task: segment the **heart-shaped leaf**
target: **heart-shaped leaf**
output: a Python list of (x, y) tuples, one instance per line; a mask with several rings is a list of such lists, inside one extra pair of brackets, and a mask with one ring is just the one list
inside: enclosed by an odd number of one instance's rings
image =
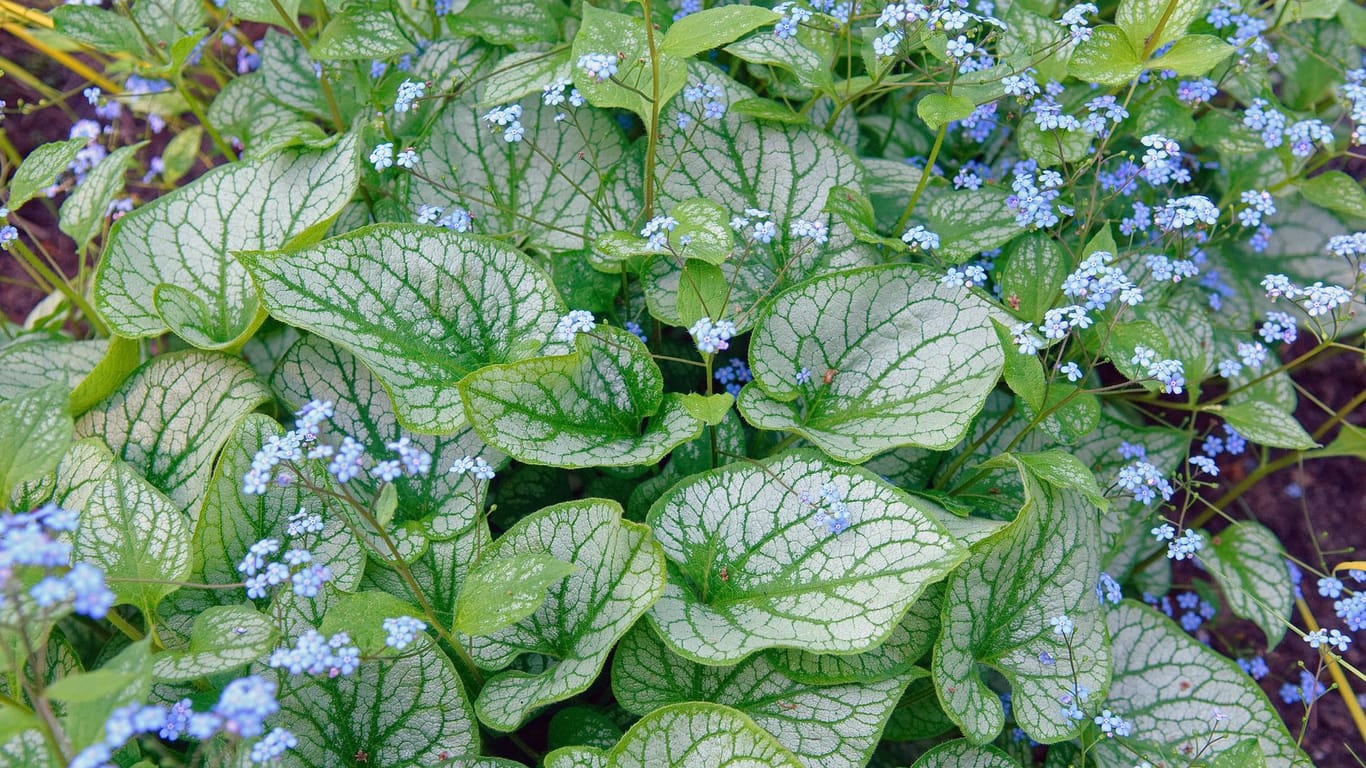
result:
[(158, 355), (139, 368), (109, 397), (84, 414), (75, 424), (77, 437), (98, 437), (105, 441), (119, 458), (130, 463), (183, 510), (199, 504), (208, 482), (215, 456), (244, 416), (268, 400), (271, 395), (245, 361), (222, 354), (189, 350)]
[(484, 556), (489, 559), (508, 558), (527, 553), (547, 554), (577, 567), (573, 573), (548, 588), (546, 600), (530, 616), (490, 635), (468, 639), (471, 656), (485, 669), (503, 669), (525, 653), (544, 656), (543, 671), (536, 674), (514, 669), (489, 677), (475, 704), (480, 720), (493, 729), (508, 731), (515, 729), (537, 708), (586, 690), (601, 670), (615, 643), (660, 595), (664, 585), (664, 564), (659, 548), (644, 525), (621, 520), (621, 507), (609, 500), (589, 499), (554, 505), (521, 520), (489, 547)]
[(408, 190), (409, 209), (416, 210), (421, 204), (465, 207), (473, 217), (476, 230), (514, 234), (531, 245), (556, 251), (586, 248), (599, 233), (628, 226), (639, 212), (638, 184), (628, 183), (628, 175), (640, 176), (637, 162), (628, 152), (625, 134), (607, 112), (587, 108), (571, 110), (568, 105), (543, 105), (539, 90), (554, 77), (535, 83), (536, 97), (521, 99), (519, 121), (526, 135), (521, 142), (506, 142), (503, 129), (484, 120), (486, 109), (477, 108), (472, 98), (457, 100), (445, 107), (431, 131), (429, 142), (420, 148), (419, 166), (425, 172), (412, 178)]
[[(1000, 697), (983, 682), (977, 666), (982, 663), (1000, 671), (1010, 684), (1015, 721), (1033, 739), (1050, 744), (1077, 735), (1087, 721), (1066, 718), (1064, 711), (1073, 698), (1081, 711), (1087, 696), (1103, 692), (1108, 682), (1110, 654), (1095, 588), (1100, 554), (1100, 532), (1096, 507), (1077, 491), (1047, 484), (1036, 478), (1025, 463), (1008, 454), (1024, 484), (1025, 502), (1013, 523), (974, 546), (972, 555), (949, 579), (944, 605), (943, 626), (935, 649), (932, 670), (944, 708), (970, 739), (979, 744), (995, 739), (1005, 723)], [(1065, 633), (1056, 631), (1051, 623), (1062, 616), (1074, 629)], [(1084, 697), (1076, 694), (1074, 686), (1084, 686), (1089, 692)]]
[[(943, 450), (960, 441), (1000, 376), (1004, 359), (990, 320), (999, 310), (966, 289), (946, 286), (920, 269), (909, 265), (885, 265), (822, 276), (780, 294), (762, 316), (751, 340), (750, 360), (755, 380), (742, 391), (738, 406), (749, 422), (764, 429), (786, 429), (798, 433), (838, 460), (858, 462), (895, 447), (913, 445)], [(803, 369), (810, 381), (798, 381)]]
[(684, 406), (681, 394), (663, 394), (663, 376), (642, 342), (627, 331), (600, 325), (590, 334), (578, 334), (574, 354), (537, 358), (480, 369), (459, 383), (471, 424), (486, 441), (521, 462), (566, 467), (653, 465), (678, 445), (699, 435), (702, 425)]
[(1239, 749), (1240, 740), (1252, 738), (1259, 744), (1267, 768), (1309, 768), (1313, 764), (1299, 748), (1256, 683), (1231, 660), (1202, 645), (1157, 611), (1132, 601), (1125, 601), (1108, 612), (1107, 621), (1114, 658), (1114, 669), (1106, 707), (1132, 724), (1132, 736), (1098, 740), (1092, 747), (1101, 765), (1130, 765), (1137, 755), (1155, 764), (1185, 764), (1193, 753), (1216, 760), (1223, 751)]
[[(651, 509), (647, 518), (669, 561), (672, 578), (649, 617), (671, 649), (694, 661), (710, 664), (733, 663), (758, 650), (773, 647), (845, 653), (866, 651), (882, 643), (923, 590), (953, 569), (967, 553), (915, 500), (863, 470), (834, 464), (812, 451), (800, 451), (759, 465), (737, 464), (691, 476), (676, 484)], [(832, 499), (847, 507), (844, 516), (829, 508)], [(848, 529), (832, 535), (843, 517)]]
[(366, 227), (311, 247), (273, 252), (244, 252), (237, 255), (252, 273), (272, 314), (287, 323), (313, 332), (348, 349), (377, 374), (389, 392), (400, 423), (417, 431), (448, 434), (463, 427), (466, 418), (454, 383), (476, 369), (533, 355), (541, 349), (558, 319), (562, 306), (547, 276), (520, 253), (491, 241), (428, 227), (389, 224)]
[(823, 686), (799, 683), (788, 677), (764, 655), (755, 655), (733, 666), (703, 666), (672, 653), (647, 624), (639, 624), (621, 640), (612, 665), (612, 690), (620, 706), (639, 716), (666, 705), (694, 701), (707, 701), (733, 707), (750, 717), (810, 768), (862, 768), (867, 762), (897, 701), (912, 678), (926, 676), (924, 670), (908, 669), (879, 680)]
[[(222, 166), (118, 219), (95, 275), (94, 292), (96, 306), (110, 326), (121, 335), (138, 338), (159, 335), (169, 329), (179, 334), (181, 328), (168, 326), (153, 295), (160, 284), (171, 284), (201, 300), (209, 322), (192, 325), (187, 341), (203, 343), (207, 337), (216, 346), (233, 343), (251, 330), (259, 316), (246, 310), (256, 305), (256, 293), (245, 270), (228, 255), (235, 250), (278, 247), (335, 216), (353, 195), (359, 177), (356, 135), (345, 135), (330, 149), (289, 148), (260, 159)], [(178, 323), (186, 320), (183, 300), (168, 306), (168, 315)], [(184, 294), (174, 292), (167, 297), (182, 298)]]
[(55, 500), (62, 508), (80, 512), (80, 523), (74, 538), (73, 562), (87, 561), (102, 569), (118, 604), (130, 604), (149, 615), (161, 599), (177, 590), (191, 572), (191, 522), (180, 509), (133, 468), (93, 441), (74, 443), (58, 467)]

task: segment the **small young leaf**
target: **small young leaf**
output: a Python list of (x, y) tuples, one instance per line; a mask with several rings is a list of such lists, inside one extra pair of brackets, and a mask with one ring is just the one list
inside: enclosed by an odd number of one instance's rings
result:
[(669, 234), (670, 245), (685, 258), (702, 260), (712, 264), (720, 264), (730, 256), (733, 246), (733, 237), (727, 210), (705, 198), (693, 198), (676, 203), (670, 210), (670, 214), (679, 223)]
[(921, 99), (916, 106), (917, 114), (924, 123), (932, 130), (937, 130), (942, 126), (950, 122), (963, 119), (971, 115), (976, 106), (972, 100), (961, 96), (951, 96), (943, 94), (933, 93)]
[(154, 656), (153, 674), (158, 681), (185, 681), (230, 672), (259, 660), (272, 650), (277, 634), (275, 624), (270, 618), (250, 607), (239, 605), (224, 605), (209, 608), (196, 617), (188, 649), (160, 653)]
[(47, 698), (64, 703), (90, 703), (122, 690), (138, 677), (135, 672), (98, 669), (88, 672), (80, 673), (63, 677), (45, 688), (44, 693)]
[(1208, 4), (1205, 0), (1122, 0), (1115, 14), (1115, 23), (1121, 28), (1134, 51), (1143, 51), (1146, 45), (1150, 50), (1155, 50), (1183, 36), (1194, 20), (1206, 12)]
[(1066, 255), (1055, 241), (1042, 233), (1033, 233), (1013, 241), (1008, 249), (1006, 259), (998, 275), (1001, 294), (1009, 302), (1012, 296), (1018, 303), (1018, 309), (1013, 312), (1021, 318), (1037, 324), (1052, 305), (1055, 293), (1067, 275), (1068, 265)]
[[(78, 249), (85, 249), (96, 234), (100, 232), (111, 200), (124, 186), (124, 176), (128, 168), (135, 159), (135, 153), (148, 143), (144, 141), (118, 148), (111, 153), (86, 175), (85, 180), (70, 193), (60, 209), (60, 228), (76, 241)], [(64, 8), (89, 8), (89, 6), (60, 6)]]
[(52, 16), (56, 31), (77, 42), (82, 43), (106, 54), (125, 54), (140, 60), (147, 55), (142, 39), (132, 21), (116, 12), (95, 6), (81, 5), (61, 5), (53, 9)]
[[(685, 262), (678, 284), (673, 311), (683, 327), (690, 327), (702, 318), (720, 318), (729, 314), (725, 303), (730, 291), (730, 285), (725, 272), (719, 267), (704, 261), (690, 259)], [(666, 297), (657, 296), (659, 284), (646, 284), (646, 298), (652, 314), (658, 317), (671, 317)], [(656, 256), (653, 260), (666, 260), (670, 262), (667, 266), (651, 263), (649, 267), (650, 274), (660, 270), (672, 270), (674, 259), (670, 256)]]
[(1267, 402), (1254, 400), (1210, 409), (1252, 442), (1270, 447), (1304, 450), (1318, 447), (1318, 443), (1310, 436), (1292, 415)]
[(769, 9), (753, 6), (729, 5), (704, 10), (684, 16), (672, 25), (659, 43), (659, 49), (666, 53), (682, 57), (688, 57), (728, 44), (754, 29), (777, 21), (781, 17)]
[(1234, 47), (1217, 37), (1210, 35), (1187, 35), (1176, 41), (1165, 54), (1146, 63), (1147, 68), (1152, 69), (1171, 70), (1182, 76), (1203, 76), (1235, 51)]
[(41, 191), (55, 183), (59, 175), (65, 171), (76, 156), (90, 141), (84, 137), (44, 144), (32, 150), (23, 160), (9, 181), (9, 195), (5, 206), (12, 211), (16, 211)]
[(1366, 194), (1361, 183), (1341, 171), (1326, 171), (1300, 184), (1300, 190), (1309, 201), (1324, 208), (1356, 218), (1366, 218)]
[(577, 567), (545, 553), (525, 552), (498, 559), (486, 558), (470, 571), (456, 601), (454, 627), (456, 631), (473, 636), (489, 635), (514, 624), (535, 612), (546, 599), (546, 590), (573, 572)]
[[(659, 51), (657, 60), (653, 64), (644, 24), (652, 22), (636, 17), (601, 9), (585, 2), (583, 6), (582, 24), (573, 40), (571, 58), (576, 63), (587, 54), (603, 54), (616, 57), (621, 64), (616, 78), (599, 82), (576, 64), (573, 76), (575, 85), (591, 104), (600, 108), (622, 108), (634, 112), (649, 126), (652, 110), (650, 100), (656, 93), (660, 105), (666, 104), (683, 86), (687, 79), (687, 65), (682, 57)], [(657, 90), (654, 69), (658, 74)]]
[(1200, 560), (1217, 579), (1230, 609), (1237, 615), (1254, 621), (1265, 635), (1268, 648), (1274, 648), (1284, 635), (1293, 609), (1293, 595), (1285, 574), (1284, 550), (1274, 533), (1260, 524), (1249, 521), (1238, 521), (1209, 538), (1211, 544), (1200, 556)]
[(720, 393), (708, 396), (697, 393), (687, 393), (682, 396), (682, 405), (693, 417), (712, 427), (719, 425), (730, 410), (734, 402), (734, 398), (728, 393)]
[(319, 629), (322, 634), (330, 636), (342, 631), (346, 632), (361, 653), (368, 656), (377, 655), (385, 650), (387, 633), (383, 628), (384, 619), (406, 616), (421, 618), (421, 612), (413, 605), (390, 593), (374, 590), (367, 590), (358, 593), (341, 595), (327, 609)]

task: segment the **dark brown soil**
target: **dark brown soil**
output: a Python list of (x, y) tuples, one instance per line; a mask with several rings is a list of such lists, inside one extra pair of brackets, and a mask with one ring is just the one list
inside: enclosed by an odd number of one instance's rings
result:
[[(1314, 461), (1273, 474), (1246, 494), (1229, 513), (1258, 520), (1275, 531), (1291, 556), (1320, 569), (1345, 560), (1366, 558), (1366, 462), (1354, 458)], [(1296, 636), (1288, 634), (1277, 649), (1266, 657), (1272, 672), (1262, 685), (1317, 766), (1329, 768), (1363, 765), (1352, 754), (1366, 756), (1366, 747), (1337, 691), (1331, 691), (1306, 711), (1304, 705), (1284, 705), (1278, 694), (1281, 683), (1298, 679), (1301, 662), (1330, 687), (1333, 681), (1320, 668), (1317, 655)], [(23, 105), (39, 98), (11, 77), (0, 78), (0, 97), (8, 102), (4, 127), (21, 156), (44, 142), (66, 138), (71, 121), (57, 109), (45, 108), (25, 115)], [(1343, 355), (1316, 363), (1294, 375), (1297, 382), (1329, 408), (1338, 409), (1366, 387), (1366, 367), (1358, 355)], [(8, 35), (0, 34), (0, 55), (17, 62), (59, 91), (76, 94), (68, 103), (84, 117), (92, 111), (78, 95), (86, 84), (77, 76), (47, 61)], [(73, 273), (77, 263), (73, 242), (58, 230), (54, 206), (31, 202), (20, 214), (38, 240), (35, 244), (53, 256), (62, 268)], [(20, 322), (44, 295), (32, 287), (12, 256), (0, 252), (0, 307), (11, 321)], [(1264, 640), (1257, 630), (1234, 623), (1221, 631), (1221, 646), (1249, 651), (1263, 651)], [(1305, 577), (1304, 594), (1319, 622), (1327, 627), (1341, 626), (1333, 613), (1331, 600), (1318, 596), (1313, 575)], [(1304, 396), (1296, 414), (1311, 431), (1325, 420), (1325, 413)], [(1250, 457), (1241, 464), (1224, 462), (1225, 477), (1233, 481), (1256, 466)], [(1345, 657), (1358, 668), (1366, 668), (1366, 650), (1354, 646)], [(1366, 427), (1365, 406), (1348, 417), (1351, 423)], [(1349, 676), (1351, 686), (1366, 692), (1366, 683)], [(1291, 356), (1308, 348), (1304, 339), (1290, 352)], [(156, 151), (155, 147), (144, 150), (144, 160)], [(143, 200), (153, 191), (143, 190)]]

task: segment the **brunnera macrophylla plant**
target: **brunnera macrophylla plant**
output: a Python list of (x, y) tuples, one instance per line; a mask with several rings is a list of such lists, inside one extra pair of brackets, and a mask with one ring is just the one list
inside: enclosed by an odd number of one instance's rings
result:
[[(1366, 393), (1309, 432), (1292, 416), (1300, 396), (1288, 373), (1328, 351), (1361, 351), (1366, 193), (1348, 171), (1366, 143), (1366, 12), (1351, 2), (948, 0), (942, 2), (458, 1), (136, 0), (109, 8), (76, 2), (22, 18), (114, 65), (82, 94), (70, 135), (9, 164), (1, 245), (52, 292), (0, 349), (0, 638), (0, 766), (774, 766), (1309, 766), (1258, 681), (1301, 703), (1364, 682), (1338, 662), (1366, 622), (1366, 573), (1332, 562), (1290, 562), (1270, 529), (1238, 515), (1235, 500), (1266, 474), (1301, 460), (1366, 453), (1362, 431), (1344, 421)], [(28, 230), (24, 207), (48, 204), (93, 270), (61, 276)], [(1324, 660), (1318, 670), (1270, 670), (1262, 652), (1306, 641)], [(1338, 614), (1291, 622), (1307, 574)], [(1235, 616), (1261, 631), (1252, 648), (1221, 641), (1210, 629)], [(214, 167), (183, 181), (204, 145)], [(1221, 486), (1221, 468), (1254, 466)]]

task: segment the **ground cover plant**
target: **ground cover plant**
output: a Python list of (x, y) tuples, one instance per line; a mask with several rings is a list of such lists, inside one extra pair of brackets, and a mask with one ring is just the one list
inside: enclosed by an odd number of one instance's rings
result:
[[(1069, 6), (1049, 0), (741, 4), (538, 0), (112, 0), (38, 9), (0, 0), (5, 34), (83, 83), (62, 93), (21, 63), (0, 59), (3, 257), (46, 297), (6, 322), (0, 368), (0, 766), (749, 766), (816, 767), (1309, 766), (1303, 730), (1318, 701), (1335, 696), (1366, 738), (1353, 640), (1366, 623), (1366, 565), (1318, 544), (1303, 558), (1239, 503), (1277, 469), (1366, 455), (1361, 389), (1334, 408), (1300, 386), (1290, 373), (1330, 356), (1362, 357), (1366, 195), (1359, 179), (1366, 134), (1366, 9), (1343, 0), (1129, 0)], [(62, 122), (62, 138), (19, 153), (7, 132), (38, 114)], [(1272, 670), (1266, 654), (1293, 644), (1315, 662)], [(1266, 692), (1303, 714), (1286, 725)], [(39, 237), (46, 216), (68, 239)]]

